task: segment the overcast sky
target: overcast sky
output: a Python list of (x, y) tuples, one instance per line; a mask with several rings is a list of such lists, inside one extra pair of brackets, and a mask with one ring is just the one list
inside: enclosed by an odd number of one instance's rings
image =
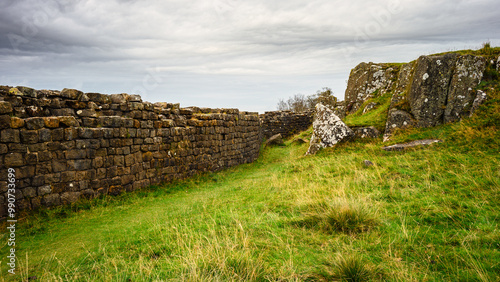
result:
[(463, 1), (459, 0), (382, 0), (378, 1), (294, 0), (281, 1), (271, 0), (165, 0), (161, 1), (109, 0), (0, 0), (0, 85), (23, 85), (39, 89), (77, 88), (85, 92), (141, 94), (145, 101), (181, 102), (181, 106), (224, 107), (260, 112), (276, 109), (277, 101), (296, 94), (312, 94), (324, 87), (330, 87), (338, 98), (343, 99), (349, 73), (359, 62), (407, 62), (426, 54), (454, 50), (479, 48), (483, 42), (490, 41), (495, 47), (500, 45), (500, 0)]

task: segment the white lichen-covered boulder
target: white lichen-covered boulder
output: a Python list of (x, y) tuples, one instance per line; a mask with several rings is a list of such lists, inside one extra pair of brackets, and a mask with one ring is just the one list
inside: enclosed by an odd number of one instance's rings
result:
[(316, 111), (313, 126), (313, 133), (308, 151), (305, 155), (314, 154), (322, 148), (331, 147), (343, 141), (349, 140), (354, 136), (354, 132), (330, 109), (319, 102), (316, 106)]

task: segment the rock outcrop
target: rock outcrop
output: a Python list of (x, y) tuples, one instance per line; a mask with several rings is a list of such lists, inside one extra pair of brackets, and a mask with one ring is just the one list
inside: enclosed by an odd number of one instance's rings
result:
[(385, 64), (361, 63), (351, 71), (345, 95), (345, 109), (348, 115), (361, 109), (363, 114), (384, 105), (369, 100), (388, 93), (392, 93), (384, 135), (386, 140), (397, 128), (416, 127), (431, 127), (459, 120), (470, 115), (486, 98), (483, 92), (478, 92), (476, 89), (482, 79), (488, 64), (490, 69), (499, 69), (500, 57), (487, 57), (476, 55), (461, 55), (457, 53), (439, 55), (421, 56), (415, 61), (405, 64)]
[(416, 125), (416, 121), (414, 119), (412, 115), (407, 112), (394, 108), (390, 110), (389, 110), (384, 136), (384, 141), (387, 141), (390, 136), (394, 131), (395, 130), (399, 128), (405, 128), (412, 127)]
[(478, 90), (471, 109), (469, 117), (471, 117), (481, 104), (485, 102), (487, 99), (487, 94), (484, 92), (480, 90)]
[(418, 127), (431, 127), (441, 124), (443, 120), (444, 110), (446, 106), (449, 85), (453, 72), (452, 72), (458, 56), (454, 54), (439, 56), (421, 56), (415, 64), (413, 78), (407, 96), (411, 109), (411, 113), (415, 118)]
[(410, 106), (410, 111), (416, 122), (416, 127), (430, 127), (449, 122), (456, 121), (463, 117), (468, 115), (471, 107), (476, 95), (474, 89), (480, 82), (486, 66), (484, 58), (477, 56), (468, 55), (460, 56), (456, 54), (447, 54), (439, 56), (421, 56), (415, 63), (411, 81), (407, 95), (408, 102)]
[(345, 94), (345, 109), (347, 114), (355, 112), (362, 106), (364, 102), (370, 98), (378, 95), (382, 95), (388, 92), (392, 89), (398, 70), (397, 68), (391, 67), (384, 64), (365, 63), (361, 63), (352, 70), (349, 77), (347, 88)]
[(474, 89), (481, 81), (486, 65), (486, 60), (480, 57), (469, 55), (461, 56), (457, 59), (452, 78), (451, 76), (450, 87), (448, 91), (446, 107), (444, 113), (444, 123), (453, 122), (457, 121), (464, 117), (468, 116), (477, 93)]
[(332, 110), (318, 102), (316, 106), (316, 111), (313, 126), (313, 134), (311, 138), (310, 147), (305, 155), (314, 154), (322, 148), (331, 147), (342, 141), (348, 140), (354, 136), (354, 132), (348, 127), (345, 124)]
[(359, 138), (363, 139), (366, 138), (378, 138), (380, 135), (381, 134), (379, 130), (372, 126), (367, 126), (369, 127), (360, 127), (352, 128), (353, 131), (356, 137)]

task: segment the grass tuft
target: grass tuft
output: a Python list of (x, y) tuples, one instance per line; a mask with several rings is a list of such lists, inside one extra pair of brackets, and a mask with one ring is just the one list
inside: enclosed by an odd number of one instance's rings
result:
[(322, 203), (313, 207), (308, 207), (308, 215), (303, 219), (293, 222), (297, 226), (302, 226), (312, 228), (317, 228), (325, 232), (330, 233), (342, 232), (348, 234), (354, 234), (368, 231), (379, 224), (379, 220), (375, 212), (370, 210), (363, 204), (358, 202), (343, 200), (337, 200), (330, 204)]
[(334, 273), (334, 277), (341, 281), (360, 282), (364, 281), (368, 281), (372, 278), (373, 274), (370, 268), (366, 264), (359, 256), (355, 255), (339, 255), (337, 259), (334, 263), (335, 269)]

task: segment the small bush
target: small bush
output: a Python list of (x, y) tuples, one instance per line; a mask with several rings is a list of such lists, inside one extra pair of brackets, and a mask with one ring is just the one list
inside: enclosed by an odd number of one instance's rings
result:
[(334, 263), (335, 269), (335, 277), (341, 281), (349, 281), (353, 282), (362, 281), (369, 281), (372, 277), (372, 273), (370, 269), (362, 260), (362, 259), (357, 256), (351, 255), (345, 256), (339, 255), (338, 260)]
[(496, 69), (495, 65), (491, 64), (488, 64), (484, 72), (483, 76), (483, 80), (487, 82), (490, 81), (497, 81), (499, 78), (499, 74), (496, 70)]
[(324, 232), (331, 233), (340, 232), (350, 234), (359, 233), (368, 231), (373, 227), (377, 225), (379, 221), (374, 212), (367, 209), (362, 203), (352, 202), (339, 201), (331, 204), (323, 203), (317, 205), (311, 208), (307, 217), (294, 223), (297, 225), (310, 228), (318, 228)]
[(491, 44), (490, 42), (486, 42), (482, 44), (482, 48), (479, 50), (481, 54), (486, 55), (492, 55), (493, 53), (493, 47), (492, 49)]
[(327, 231), (338, 231), (346, 233), (357, 233), (365, 231), (368, 231), (371, 227), (375, 226), (377, 222), (375, 218), (367, 209), (362, 206), (358, 205), (338, 205), (335, 210), (330, 210), (326, 216), (323, 228)]

